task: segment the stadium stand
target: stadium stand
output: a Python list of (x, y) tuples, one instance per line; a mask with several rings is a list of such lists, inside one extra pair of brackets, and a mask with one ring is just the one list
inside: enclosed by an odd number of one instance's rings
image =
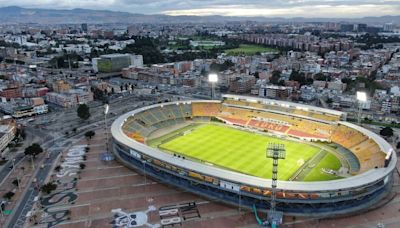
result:
[(331, 140), (334, 142), (343, 146), (346, 148), (350, 148), (366, 140), (367, 138), (366, 136), (359, 132), (354, 129), (352, 129), (342, 125), (339, 125), (333, 132), (331, 136)]
[(307, 120), (302, 119), (304, 120), (299, 120), (293, 125), (292, 129), (298, 131), (304, 132), (315, 136), (321, 138), (329, 138), (330, 134), (333, 129), (332, 125), (325, 124)]
[(193, 116), (217, 116), (221, 109), (221, 104), (219, 103), (202, 103), (194, 102), (196, 103), (192, 103), (192, 112)]
[[(193, 120), (204, 121), (209, 121), (211, 117), (216, 117), (228, 123), (248, 127), (284, 134), (297, 138), (317, 140), (325, 140), (330, 138), (331, 141), (345, 147), (337, 150), (349, 163), (351, 173), (361, 173), (373, 168), (384, 166), (385, 155), (376, 143), (358, 131), (343, 125), (336, 125), (318, 122), (307, 119), (265, 111), (251, 108), (255, 106), (258, 108), (267, 106), (263, 104), (232, 100), (224, 100), (229, 104), (236, 105), (232, 106), (216, 103), (194, 102), (190, 104), (168, 105), (157, 108), (149, 109), (127, 119), (122, 128), (125, 133), (133, 139), (140, 142), (144, 142), (144, 138), (157, 129), (168, 127), (184, 121), (185, 117), (193, 117)], [(292, 114), (306, 116), (321, 117), (313, 113), (311, 114), (305, 110), (295, 109)]]
[(181, 108), (183, 113), (185, 117), (191, 117), (192, 115), (192, 105), (190, 104), (184, 104), (180, 106), (182, 107)]
[(280, 112), (283, 112), (290, 115), (291, 114), (308, 117), (316, 119), (324, 120), (329, 121), (336, 121), (340, 120), (340, 116), (336, 116), (332, 115), (318, 113), (314, 112), (286, 106), (282, 105), (270, 104), (263, 104), (256, 102), (249, 102), (240, 100), (226, 99), (225, 101), (224, 99), (224, 104), (239, 106), (246, 108), (251, 107), (267, 110), (272, 110)]
[(255, 119), (251, 119), (248, 124), (248, 126), (249, 126), (260, 129), (264, 130), (277, 132), (285, 134), (284, 133), (290, 128), (287, 126), (281, 125), (257, 120)]
[(248, 120), (241, 119), (237, 118), (227, 117), (220, 117), (218, 118), (228, 123), (242, 126), (246, 126), (248, 121)]
[(364, 141), (359, 144), (354, 146), (350, 149), (357, 157), (360, 162), (360, 172), (364, 172), (370, 169), (376, 168), (380, 168), (384, 166), (385, 154), (381, 152), (380, 148), (379, 147), (372, 139), (367, 139), (369, 140)]
[(360, 162), (355, 154), (353, 153), (349, 150), (343, 147), (340, 146), (336, 148), (335, 152), (337, 153), (346, 159), (349, 165), (350, 170), (348, 171), (352, 174), (355, 174), (359, 172), (360, 170)]
[(308, 139), (325, 139), (325, 137), (322, 137), (318, 135), (308, 133), (304, 131), (294, 130), (295, 129), (290, 129), (287, 133), (287, 134), (297, 138)]

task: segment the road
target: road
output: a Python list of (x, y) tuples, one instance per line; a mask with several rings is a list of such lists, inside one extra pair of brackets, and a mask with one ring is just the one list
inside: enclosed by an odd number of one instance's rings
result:
[[(0, 185), (4, 184), (3, 183), (7, 178), (10, 174), (12, 170), (12, 166), (13, 164), (12, 160), (10, 160), (5, 164), (4, 164), (0, 172)], [(17, 166), (18, 166), (19, 163), (23, 161), (24, 157), (25, 157), (24, 154), (19, 154), (14, 157), (15, 158), (14, 165)]]
[[(63, 150), (66, 146), (59, 147), (56, 142), (63, 141), (63, 138), (56, 138), (42, 145), (43, 148), (49, 152), (49, 158), (45, 158), (45, 160), (43, 163), (43, 168), (38, 168), (38, 169), (34, 177), (36, 179), (36, 183), (32, 182), (24, 194), (18, 205), (14, 208), (12, 216), (7, 222), (5, 227), (11, 227), (15, 228), (19, 227), (23, 227), (25, 222), (27, 213), (32, 210), (33, 205), (35, 197), (39, 195), (39, 190), (34, 186), (42, 186), (46, 178), (51, 171), (53, 164), (56, 160), (58, 156)], [(82, 132), (68, 139), (70, 140), (75, 140), (83, 137), (85, 132)], [(91, 130), (95, 130), (97, 128), (93, 123)]]
[[(34, 127), (28, 127), (31, 132), (43, 139), (42, 147), (46, 150), (50, 152), (50, 156), (43, 163), (44, 167), (38, 169), (34, 177), (38, 181), (35, 183), (30, 183), (29, 187), (25, 191), (17, 206), (14, 208), (13, 213), (7, 222), (5, 227), (22, 227), (25, 222), (27, 213), (32, 209), (35, 197), (39, 195), (39, 191), (34, 188), (36, 184), (39, 186), (43, 185), (46, 178), (50, 173), (51, 169), (59, 154), (67, 147), (66, 145), (84, 136), (87, 131), (103, 128), (103, 119), (104, 117), (102, 105), (97, 106), (92, 106), (91, 112), (93, 114), (89, 121), (83, 122), (76, 117), (76, 110), (67, 110), (63, 113), (53, 112), (48, 115), (39, 117), (35, 120), (35, 124), (41, 124), (41, 121), (46, 121), (52, 123), (45, 127), (45, 129)], [(108, 117), (108, 125), (111, 125), (114, 120), (119, 117), (119, 115), (131, 109), (150, 104), (151, 102), (139, 102), (137, 98), (127, 97), (129, 98), (116, 99), (111, 105), (111, 112), (115, 114)], [(79, 133), (66, 135), (62, 133), (60, 135), (60, 130), (67, 131), (73, 128), (77, 128)]]
[(10, 155), (7, 162), (1, 167), (0, 172), (0, 185), (2, 185), (4, 181), (5, 181), (12, 171), (12, 168), (10, 168), (13, 164), (12, 160), (15, 159), (14, 164), (16, 167), (23, 161), (25, 157), (24, 156), (23, 151), (25, 147), (32, 144), (37, 138), (37, 134), (36, 134), (28, 130), (27, 128), (26, 133), (26, 138), (23, 142), (22, 146), (20, 146), (18, 151), (14, 152), (10, 152)]

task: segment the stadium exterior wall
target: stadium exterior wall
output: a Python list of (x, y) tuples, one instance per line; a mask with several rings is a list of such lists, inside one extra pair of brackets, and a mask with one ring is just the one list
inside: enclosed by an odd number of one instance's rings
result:
[[(212, 199), (222, 201), (226, 203), (250, 208), (255, 205), (262, 210), (268, 210), (270, 195), (268, 191), (271, 181), (201, 164), (186, 160), (179, 159), (131, 139), (122, 132), (122, 126), (128, 117), (148, 109), (159, 107), (161, 105), (154, 105), (129, 112), (119, 117), (113, 124), (111, 128), (113, 139), (113, 151), (119, 161), (127, 166), (163, 182)], [(389, 193), (393, 180), (392, 176), (396, 160), (396, 155), (392, 154), (388, 167), (369, 171), (353, 177), (339, 180), (319, 182), (298, 182), (278, 181), (279, 191), (277, 208), (287, 213), (295, 215), (327, 216), (348, 214), (368, 209), (379, 201)], [(373, 138), (378, 137), (381, 148), (390, 149), (390, 145), (372, 132), (369, 136)], [(218, 101), (185, 101), (180, 103), (201, 102), (220, 102)], [(177, 102), (161, 104), (165, 105), (176, 105)], [(357, 130), (368, 131), (363, 128)]]

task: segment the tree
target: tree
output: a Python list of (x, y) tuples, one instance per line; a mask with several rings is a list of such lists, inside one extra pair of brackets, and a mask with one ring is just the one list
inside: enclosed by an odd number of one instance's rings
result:
[(384, 127), (386, 128), (382, 128), (380, 132), (380, 136), (381, 135), (385, 137), (389, 137), (393, 136), (393, 129), (389, 127)]
[(91, 115), (90, 116), (90, 111), (88, 106), (85, 104), (81, 104), (78, 106), (77, 113), (78, 117), (79, 117), (84, 120), (85, 120), (89, 119)]
[(35, 143), (33, 143), (33, 144), (25, 149), (24, 154), (27, 155), (32, 156), (34, 158), (39, 154), (43, 152), (43, 150), (39, 144)]
[(331, 78), (326, 76), (322, 73), (318, 73), (314, 75), (314, 80), (323, 81), (330, 81), (331, 79)]
[(41, 187), (41, 191), (47, 194), (49, 194), (53, 191), (56, 190), (57, 186), (58, 185), (53, 182), (48, 182), (50, 183), (45, 184)]
[(60, 172), (61, 170), (61, 166), (59, 165), (57, 165), (54, 170), (57, 172)]
[(3, 195), (3, 198), (10, 200), (11, 200), (11, 198), (16, 194), (10, 191), (6, 193)]
[(279, 71), (274, 71), (273, 70), (272, 75), (270, 79), (270, 82), (273, 84), (278, 85), (280, 80), (281, 74), (281, 72)]
[(85, 137), (88, 139), (91, 139), (94, 135), (95, 137), (95, 132), (93, 131), (89, 131), (85, 133)]
[(289, 80), (294, 81), (295, 81), (299, 82), (301, 86), (304, 85), (309, 85), (313, 83), (313, 79), (309, 78), (306, 78), (304, 73), (303, 72), (299, 73), (301, 72), (294, 70), (293, 69), (289, 78)]
[(12, 182), (12, 184), (16, 186), (17, 188), (19, 184), (19, 182), (21, 180), (16, 179), (15, 178)]
[(96, 88), (92, 90), (94, 99), (99, 100), (101, 101), (105, 99), (105, 94), (107, 94), (103, 91), (97, 88)]
[(17, 128), (17, 129), (15, 137), (17, 138), (21, 137), (24, 141), (26, 137), (26, 133), (24, 129), (24, 128)]
[(71, 65), (71, 68), (78, 68), (79, 66), (78, 62), (83, 60), (83, 58), (79, 55), (75, 53), (70, 53), (72, 54), (63, 54), (62, 56), (58, 56), (53, 58), (49, 61), (49, 63), (52, 67), (53, 68), (69, 68)]

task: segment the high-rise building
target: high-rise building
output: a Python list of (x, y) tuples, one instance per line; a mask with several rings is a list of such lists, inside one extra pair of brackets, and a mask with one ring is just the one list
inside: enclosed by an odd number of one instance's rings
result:
[(88, 32), (88, 24), (87, 23), (83, 23), (82, 25), (81, 23), (81, 30), (86, 33)]
[(354, 29), (354, 25), (352, 24), (341, 24), (340, 29), (341, 32), (352, 32)]
[(386, 32), (391, 32), (394, 30), (394, 26), (393, 23), (388, 23), (384, 24), (383, 30)]
[(354, 26), (354, 30), (358, 32), (366, 32), (367, 28), (367, 24), (355, 24)]

